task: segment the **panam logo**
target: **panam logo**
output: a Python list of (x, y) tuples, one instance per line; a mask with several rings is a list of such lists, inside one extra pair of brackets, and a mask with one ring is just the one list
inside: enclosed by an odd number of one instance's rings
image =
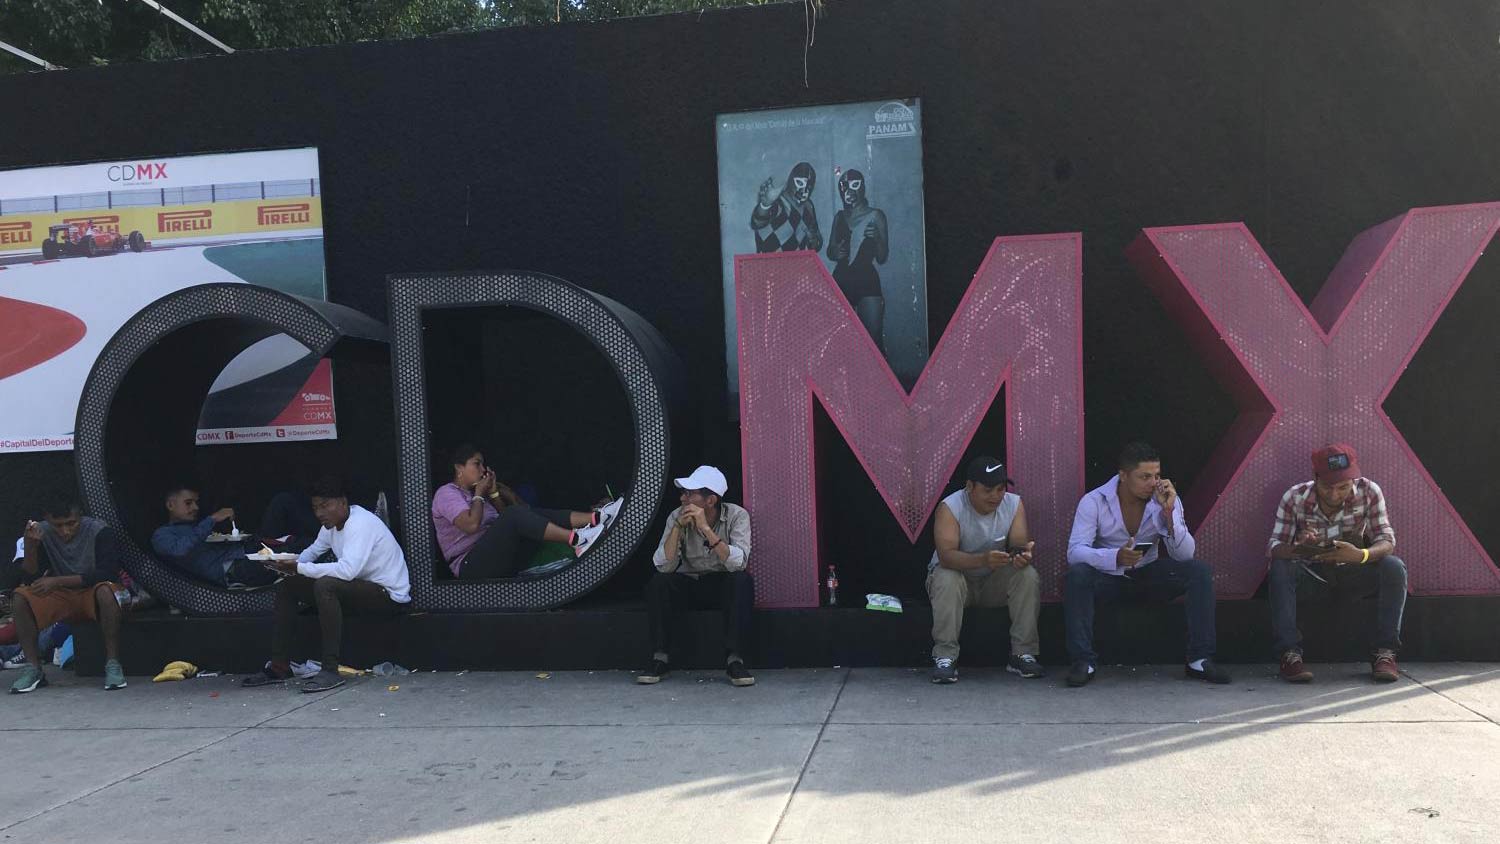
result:
[(306, 402), (332, 402), (332, 397), (326, 394), (310, 392), (306, 392), (302, 394), (302, 399)]
[(209, 231), (213, 230), (212, 210), (208, 209), (203, 210), (164, 212), (158, 213), (158, 232), (163, 233), (173, 233), (203, 231)]
[(257, 224), (263, 226), (295, 224), (300, 223), (311, 223), (310, 203), (295, 203), (268, 205), (261, 205), (257, 207)]
[(74, 217), (64, 218), (62, 222), (67, 225), (76, 225), (86, 228), (91, 226), (97, 231), (104, 231), (119, 232), (120, 217), (116, 215), (97, 215), (86, 217)]
[(893, 101), (887, 103), (875, 111), (873, 124), (867, 126), (867, 140), (897, 137), (911, 137), (916, 135), (917, 121), (915, 111), (904, 103)]
[(0, 246), (32, 242), (32, 224), (28, 221), (12, 221), (8, 222), (0, 222)]

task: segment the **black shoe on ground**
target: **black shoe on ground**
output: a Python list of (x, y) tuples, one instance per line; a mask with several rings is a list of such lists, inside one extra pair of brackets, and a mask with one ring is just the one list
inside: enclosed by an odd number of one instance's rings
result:
[(1008, 672), (1016, 674), (1025, 679), (1032, 679), (1044, 677), (1046, 673), (1044, 668), (1034, 655), (1029, 654), (1013, 655), (1009, 657), (1006, 668)]
[(951, 658), (940, 658), (935, 660), (931, 676), (931, 682), (938, 684), (952, 684), (958, 681), (958, 672)]
[(1067, 685), (1071, 687), (1082, 687), (1091, 681), (1094, 674), (1094, 670), (1093, 666), (1086, 662), (1076, 662), (1071, 667), (1066, 678)]
[(256, 687), (282, 684), (292, 676), (288, 674), (283, 674), (267, 666), (260, 672), (245, 676), (241, 681), (241, 687)]
[(1195, 670), (1189, 665), (1185, 665), (1185, 677), (1192, 679), (1200, 679), (1213, 684), (1229, 684), (1232, 680), (1231, 676), (1227, 671), (1220, 667), (1211, 659), (1205, 659), (1202, 664), (1202, 670)]
[(747, 686), (754, 685), (755, 679), (745, 666), (742, 660), (738, 660), (728, 663), (726, 673), (730, 681), (733, 686)]
[(657, 684), (668, 675), (670, 669), (668, 663), (659, 659), (653, 661), (649, 669), (636, 676), (636, 682), (639, 684)]
[(303, 681), (300, 689), (305, 693), (316, 693), (328, 691), (344, 685), (346, 681), (336, 670), (328, 670), (324, 669)]

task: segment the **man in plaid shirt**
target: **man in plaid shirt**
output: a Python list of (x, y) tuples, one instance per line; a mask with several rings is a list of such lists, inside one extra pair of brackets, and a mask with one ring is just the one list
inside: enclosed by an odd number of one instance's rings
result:
[(1269, 588), (1275, 649), (1281, 654), (1280, 677), (1291, 683), (1311, 682), (1313, 675), (1304, 665), (1296, 614), (1298, 592), (1318, 592), (1328, 596), (1355, 598), (1378, 597), (1372, 675), (1376, 682), (1394, 682), (1399, 676), (1395, 653), (1400, 644), (1400, 630), (1407, 591), (1407, 572), (1404, 562), (1394, 555), (1395, 535), (1389, 521), (1384, 497), (1379, 485), (1361, 475), (1355, 450), (1347, 444), (1332, 444), (1315, 451), (1311, 457), (1315, 480), (1296, 484), (1282, 496), (1268, 550), (1271, 559)]

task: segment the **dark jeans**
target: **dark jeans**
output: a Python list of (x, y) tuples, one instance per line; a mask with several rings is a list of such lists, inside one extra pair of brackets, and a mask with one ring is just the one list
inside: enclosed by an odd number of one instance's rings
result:
[(1214, 656), (1216, 646), (1215, 601), (1211, 566), (1197, 560), (1179, 561), (1164, 557), (1138, 569), (1127, 577), (1106, 574), (1086, 564), (1070, 565), (1066, 576), (1065, 611), (1068, 650), (1071, 661), (1095, 664), (1098, 656), (1093, 648), (1093, 629), (1096, 603), (1109, 603), (1125, 598), (1141, 598), (1166, 602), (1186, 594), (1187, 649), (1186, 657), (1189, 662)]
[(498, 518), (485, 527), (481, 537), (468, 553), (460, 567), (458, 575), (461, 579), (486, 579), (510, 577), (519, 571), (524, 561), (520, 554), (524, 540), (542, 541), (548, 523), (555, 524), (566, 530), (571, 530), (571, 512), (566, 510), (534, 509), (520, 502), (501, 511)]
[(232, 561), (227, 571), (223, 573), (222, 577), (226, 584), (238, 584), (249, 587), (257, 587), (266, 586), (276, 581), (278, 575), (267, 568), (262, 562), (242, 558)]
[(1363, 565), (1336, 566), (1328, 563), (1307, 562), (1307, 570), (1299, 560), (1272, 560), (1268, 588), (1271, 606), (1274, 642), (1277, 658), (1291, 649), (1301, 653), (1301, 634), (1296, 621), (1298, 599), (1321, 599), (1327, 601), (1377, 597), (1374, 638), (1374, 647), (1395, 650), (1400, 647), (1400, 632), (1407, 594), (1407, 571), (1404, 562), (1394, 555), (1388, 555), (1377, 562)]
[(705, 573), (695, 578), (685, 574), (657, 572), (648, 584), (646, 592), (651, 643), (655, 653), (670, 654), (674, 629), (679, 622), (678, 613), (688, 609), (717, 609), (723, 611), (725, 656), (744, 656), (743, 648), (750, 640), (750, 629), (754, 600), (754, 580), (747, 571)]
[(273, 496), (264, 513), (258, 531), (259, 535), (270, 538), (292, 536), (288, 546), (299, 551), (311, 545), (320, 531), (320, 525), (313, 513), (310, 499), (306, 494), (295, 491), (284, 491)]
[(409, 605), (394, 602), (383, 587), (366, 580), (343, 581), (332, 577), (310, 578), (293, 574), (276, 585), (272, 664), (283, 665), (289, 660), (295, 634), (297, 616), (302, 606), (316, 606), (321, 632), (322, 665), (329, 670), (337, 670), (344, 614), (389, 615), (394, 616), (405, 611)]

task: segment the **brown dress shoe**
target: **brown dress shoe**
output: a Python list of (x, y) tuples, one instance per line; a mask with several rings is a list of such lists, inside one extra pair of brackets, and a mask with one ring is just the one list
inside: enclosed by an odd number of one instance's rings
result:
[(1378, 649), (1375, 653), (1372, 663), (1372, 677), (1377, 682), (1385, 683), (1394, 682), (1399, 679), (1399, 669), (1395, 657), (1394, 651), (1387, 649)]
[(1279, 674), (1282, 679), (1291, 683), (1306, 683), (1311, 681), (1315, 675), (1305, 667), (1301, 654), (1295, 651), (1288, 651), (1282, 656)]

